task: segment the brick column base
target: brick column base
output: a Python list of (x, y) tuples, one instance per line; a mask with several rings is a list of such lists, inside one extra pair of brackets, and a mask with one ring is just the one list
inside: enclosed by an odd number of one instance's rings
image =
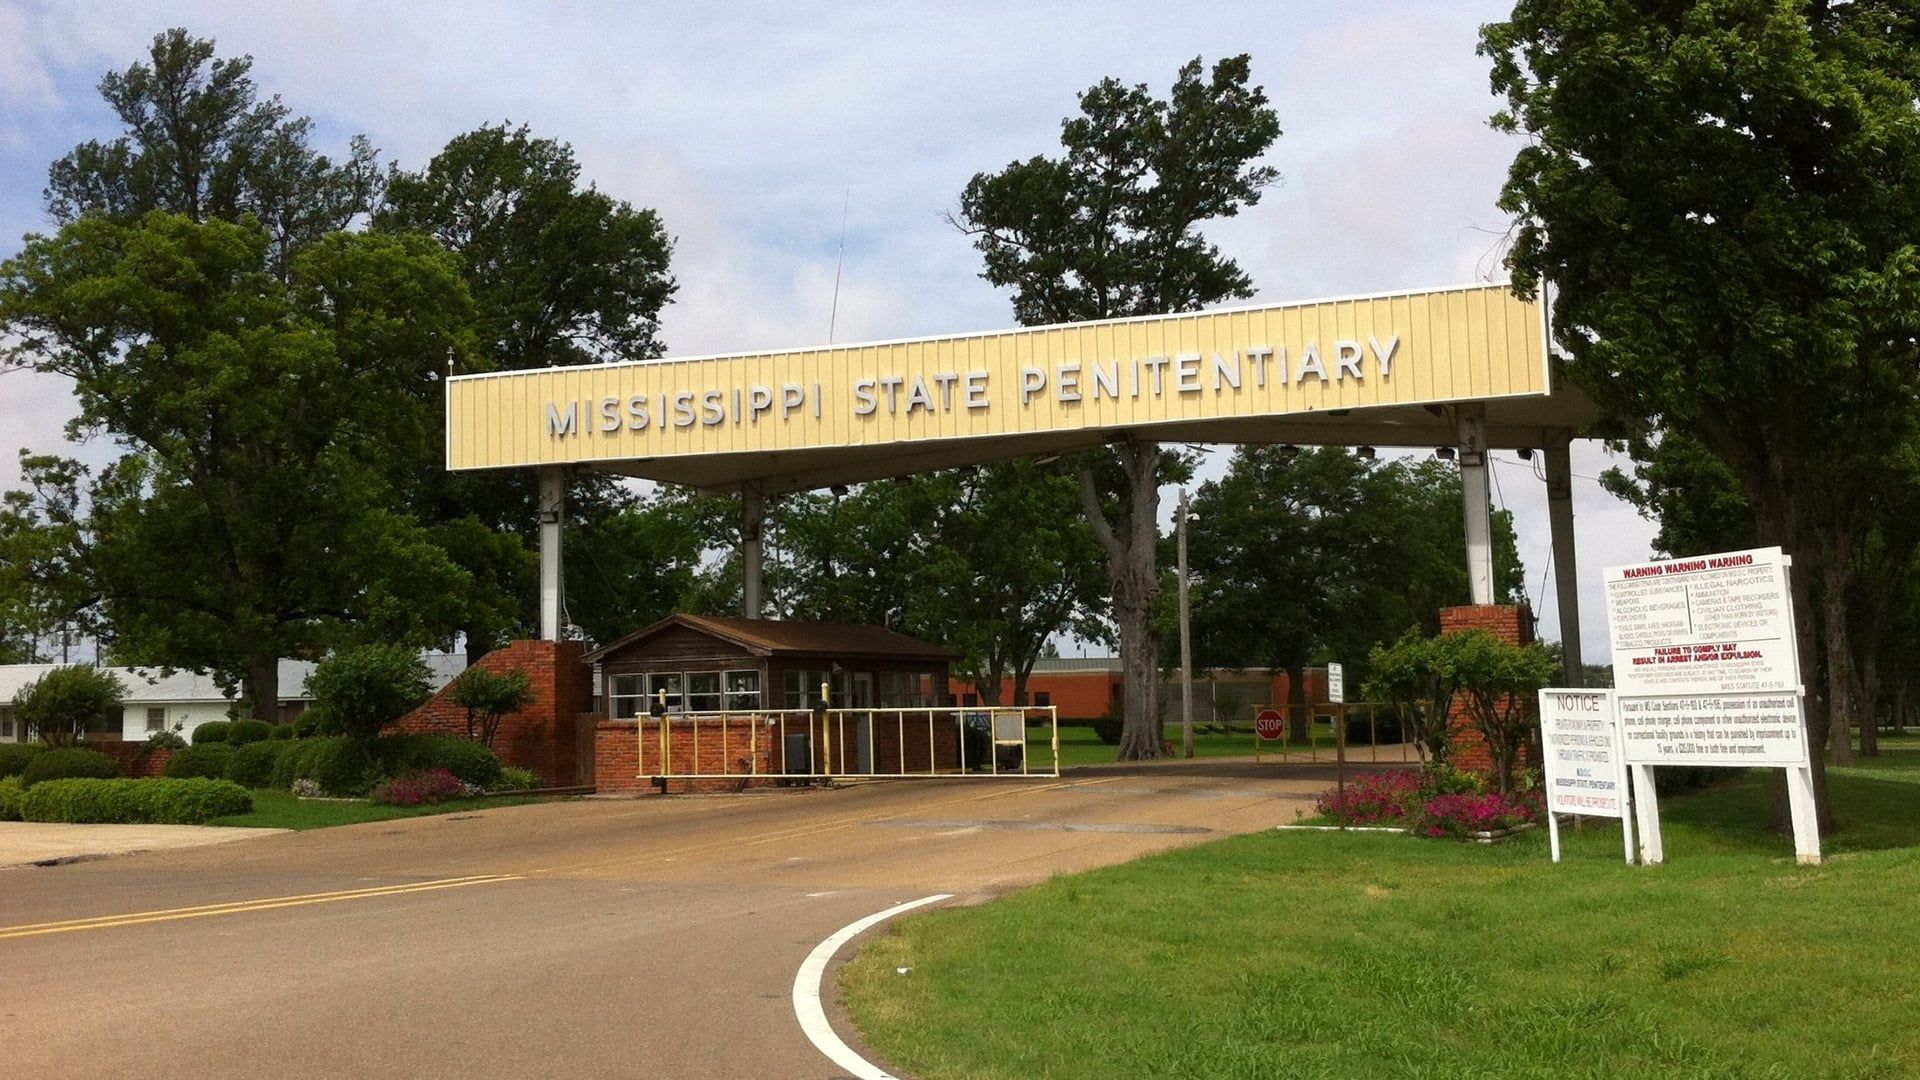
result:
[[(1509, 605), (1469, 605), (1441, 609), (1440, 614), (1441, 633), (1445, 635), (1478, 629), (1488, 631), (1505, 643), (1516, 645), (1530, 645), (1535, 639), (1533, 614), (1525, 607)], [(1449, 713), (1450, 762), (1457, 767), (1491, 777), (1493, 773), (1492, 757), (1463, 699), (1456, 698)], [(1541, 764), (1537, 740), (1522, 751), (1519, 763), (1520, 767), (1537, 768)]]
[[(582, 776), (581, 762), (592, 757), (581, 753), (579, 716), (592, 708), (591, 668), (580, 660), (586, 651), (585, 643), (520, 640), (484, 655), (475, 667), (498, 673), (518, 668), (529, 674), (534, 699), (527, 709), (502, 718), (492, 747), (503, 763), (533, 770), (546, 786), (568, 786), (592, 782), (592, 776)], [(466, 711), (453, 701), (451, 684), (419, 708), (397, 721), (393, 730), (466, 736)]]

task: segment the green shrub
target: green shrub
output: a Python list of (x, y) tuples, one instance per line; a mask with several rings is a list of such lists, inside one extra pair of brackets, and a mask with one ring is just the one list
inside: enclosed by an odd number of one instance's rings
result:
[(298, 740), (288, 746), (272, 769), (271, 787), (290, 789), (295, 781), (302, 779), (312, 780), (329, 796), (355, 796), (366, 793), (376, 778), (372, 760), (365, 749), (355, 740), (342, 736)]
[(291, 740), (295, 738), (295, 728), (293, 724), (278, 724), (273, 727), (271, 735), (272, 740)]
[(0, 778), (20, 775), (31, 761), (46, 749), (44, 745), (36, 743), (0, 743)]
[(14, 699), (16, 718), (44, 742), (56, 746), (71, 746), (88, 730), (118, 730), (120, 703), (124, 688), (118, 677), (103, 669), (85, 665), (76, 665), (52, 669), (18, 692)]
[(395, 645), (368, 645), (339, 651), (321, 662), (306, 682), (317, 708), (324, 708), (329, 726), (370, 746), (381, 730), (427, 700), (431, 693), (431, 674), (413, 648)]
[(198, 779), (70, 779), (47, 781), (28, 790), (20, 803), (23, 820), (39, 822), (173, 824), (201, 824), (218, 817), (249, 812), (252, 808), (252, 795), (243, 788), (226, 780)]
[(1123, 719), (1117, 716), (1102, 716), (1091, 721), (1091, 725), (1096, 736), (1103, 743), (1107, 745), (1118, 745), (1121, 739), (1123, 731)]
[(271, 786), (278, 761), (296, 744), (288, 741), (270, 739), (253, 742), (234, 748), (224, 773), (225, 778), (246, 788), (262, 788)]
[(224, 743), (198, 744), (174, 753), (167, 763), (165, 773), (166, 777), (179, 779), (196, 778), (218, 779), (225, 777), (235, 749)]
[(229, 721), (210, 721), (199, 725), (192, 730), (191, 741), (195, 746), (227, 742), (232, 725)]
[(237, 746), (271, 739), (274, 725), (264, 720), (248, 718), (231, 722), (225, 741), (230, 745)]
[(22, 821), (22, 811), (21, 806), (24, 799), (25, 789), (16, 775), (0, 779), (0, 821)]
[(320, 726), (324, 715), (320, 710), (309, 708), (296, 717), (292, 725), (294, 739), (307, 739), (320, 734)]
[(531, 770), (516, 766), (501, 766), (498, 780), (492, 785), (491, 791), (523, 791), (535, 789), (540, 786), (540, 777)]
[(112, 757), (89, 748), (69, 747), (48, 750), (35, 756), (21, 773), (23, 787), (30, 788), (41, 782), (60, 779), (77, 778), (107, 779), (117, 777), (119, 773), (118, 765)]
[(501, 765), (497, 756), (485, 746), (456, 736), (408, 733), (381, 737), (374, 745), (374, 759), (382, 776), (394, 777), (437, 769), (445, 769), (463, 782), (490, 789), (500, 778)]

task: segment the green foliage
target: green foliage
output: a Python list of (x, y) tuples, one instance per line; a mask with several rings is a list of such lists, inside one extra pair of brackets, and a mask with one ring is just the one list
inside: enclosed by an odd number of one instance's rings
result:
[(1413, 627), (1390, 645), (1373, 647), (1368, 656), (1369, 676), (1362, 689), (1363, 698), (1392, 706), (1403, 730), (1412, 738), (1427, 763), (1437, 765), (1446, 762), (1449, 749), (1448, 715), (1459, 688), (1458, 676), (1432, 638)]
[(278, 763), (296, 744), (285, 740), (269, 739), (244, 744), (234, 748), (224, 770), (223, 777), (245, 788), (262, 788), (271, 786)]
[(44, 781), (72, 778), (113, 778), (118, 776), (118, 765), (112, 757), (93, 749), (82, 747), (52, 748), (35, 756), (19, 774), (23, 787), (30, 788)]
[(328, 795), (345, 797), (363, 794), (370, 788), (376, 776), (373, 761), (366, 747), (357, 740), (342, 735), (297, 740), (281, 753), (272, 770), (271, 787), (288, 790), (298, 780), (312, 780)]
[(295, 738), (295, 726), (291, 724), (278, 724), (273, 726), (270, 737), (274, 740), (291, 740)]
[(14, 700), (16, 719), (48, 745), (69, 746), (88, 730), (104, 728), (111, 720), (115, 722), (125, 688), (116, 675), (97, 667), (77, 665), (52, 669), (18, 692)]
[(165, 768), (165, 776), (172, 778), (209, 778), (216, 779), (225, 777), (235, 754), (235, 748), (224, 742), (200, 743), (175, 753), (169, 759)]
[(185, 748), (189, 745), (188, 741), (181, 737), (177, 729), (158, 730), (152, 733), (142, 742), (142, 756), (161, 750), (176, 750)]
[(31, 743), (0, 743), (0, 778), (20, 775), (32, 760), (48, 748), (43, 744)]
[(209, 721), (196, 726), (191, 733), (191, 740), (194, 745), (202, 745), (226, 743), (233, 726), (231, 721)]
[(18, 776), (6, 776), (0, 779), (0, 821), (22, 821), (22, 805), (26, 789)]
[(273, 736), (275, 725), (263, 720), (248, 718), (233, 722), (229, 730), (225, 741), (231, 745), (238, 746), (269, 739)]
[(1514, 791), (1514, 772), (1518, 757), (1538, 726), (1537, 692), (1554, 680), (1558, 669), (1553, 659), (1539, 645), (1514, 646), (1481, 629), (1441, 636), (1433, 641), (1434, 666), (1449, 673), (1492, 757), (1498, 793), (1504, 795)]
[(467, 712), (467, 738), (471, 740), (477, 737), (484, 746), (490, 747), (503, 717), (508, 714), (520, 712), (534, 701), (531, 679), (525, 671), (517, 668), (502, 672), (495, 672), (481, 667), (470, 667), (455, 679), (452, 688), (453, 701)]
[(21, 805), (23, 820), (41, 822), (167, 824), (204, 824), (214, 818), (251, 811), (253, 798), (244, 788), (221, 779), (64, 779), (37, 784), (27, 791)]
[(502, 767), (497, 756), (486, 745), (459, 737), (431, 734), (405, 733), (383, 736), (372, 747), (373, 759), (381, 776), (393, 777), (439, 769), (447, 770), (463, 782), (489, 789), (499, 781)]
[(383, 728), (426, 701), (430, 694), (430, 674), (415, 649), (397, 645), (366, 645), (337, 652), (320, 663), (308, 680), (308, 690), (333, 729), (370, 745)]
[(541, 779), (532, 770), (517, 766), (502, 766), (498, 778), (491, 787), (491, 791), (505, 792), (533, 790), (541, 786)]
[[(1202, 666), (1273, 667), (1298, 672), (1312, 663), (1344, 659), (1355, 682), (1365, 681), (1368, 650), (1412, 624), (1436, 633), (1439, 609), (1467, 600), (1460, 476), (1455, 465), (1431, 460), (1369, 461), (1341, 447), (1302, 450), (1277, 446), (1236, 447), (1225, 477), (1202, 485), (1192, 502), (1199, 519), (1189, 528), (1196, 661)], [(1503, 600), (1524, 600), (1524, 578), (1510, 513), (1495, 518), (1496, 583)]]
[(292, 726), (294, 739), (306, 739), (321, 733), (325, 718), (325, 711), (310, 706), (296, 718)]
[[(1250, 61), (1243, 55), (1218, 61), (1209, 73), (1198, 58), (1182, 66), (1166, 99), (1108, 77), (1079, 96), (1080, 114), (1062, 123), (1058, 158), (1039, 155), (972, 178), (961, 194), (955, 225), (974, 238), (988, 282), (1011, 289), (1015, 317), (1027, 325), (1193, 310), (1254, 292), (1249, 277), (1197, 230), (1202, 221), (1237, 215), (1278, 178), (1274, 168), (1255, 164), (1279, 136), (1279, 122), (1261, 87), (1249, 85)], [(1113, 615), (1127, 672), (1121, 758), (1157, 757), (1162, 753), (1156, 687), (1159, 646), (1153, 620), (1160, 594), (1157, 518), (1160, 483), (1186, 463), (1144, 442), (1087, 456), (1076, 464), (1082, 504), (1105, 558)]]

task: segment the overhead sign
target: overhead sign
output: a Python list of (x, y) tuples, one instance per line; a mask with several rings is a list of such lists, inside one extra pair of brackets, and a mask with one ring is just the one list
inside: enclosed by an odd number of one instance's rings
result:
[(1626, 762), (1620, 745), (1620, 730), (1612, 691), (1550, 688), (1538, 691), (1547, 804), (1549, 812), (1620, 818), (1626, 817), (1628, 783)]
[(1343, 665), (1339, 663), (1329, 663), (1327, 667), (1327, 684), (1328, 702), (1336, 704), (1344, 703), (1344, 672)]
[(1139, 429), (1195, 422), (1549, 394), (1544, 308), (1500, 285), (1463, 288), (853, 345), (482, 374), (447, 379), (447, 465), (456, 470), (696, 456), (781, 453), (1058, 432)]
[(1277, 740), (1283, 736), (1285, 728), (1285, 718), (1279, 710), (1265, 709), (1258, 713), (1256, 719), (1256, 731), (1258, 738), (1266, 740)]

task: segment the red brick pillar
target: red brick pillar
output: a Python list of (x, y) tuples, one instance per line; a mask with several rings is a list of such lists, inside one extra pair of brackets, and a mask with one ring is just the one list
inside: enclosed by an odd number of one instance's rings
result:
[[(1535, 639), (1533, 614), (1524, 607), (1508, 605), (1470, 605), (1441, 609), (1440, 628), (1443, 635), (1478, 629), (1488, 631), (1507, 644), (1522, 645), (1531, 644)], [(1450, 762), (1457, 767), (1491, 776), (1492, 760), (1481, 734), (1473, 721), (1463, 698), (1457, 696), (1449, 712)], [(1530, 746), (1521, 757), (1521, 764), (1530, 767), (1538, 767), (1537, 749)]]
[[(579, 775), (581, 714), (590, 711), (592, 694), (591, 668), (580, 660), (586, 651), (585, 643), (518, 640), (487, 654), (474, 666), (498, 673), (516, 669), (528, 673), (534, 698), (526, 710), (503, 717), (492, 747), (503, 763), (532, 769), (547, 786), (570, 786), (583, 781)], [(466, 721), (465, 710), (453, 702), (451, 685), (395, 724), (396, 730), (464, 736)]]

